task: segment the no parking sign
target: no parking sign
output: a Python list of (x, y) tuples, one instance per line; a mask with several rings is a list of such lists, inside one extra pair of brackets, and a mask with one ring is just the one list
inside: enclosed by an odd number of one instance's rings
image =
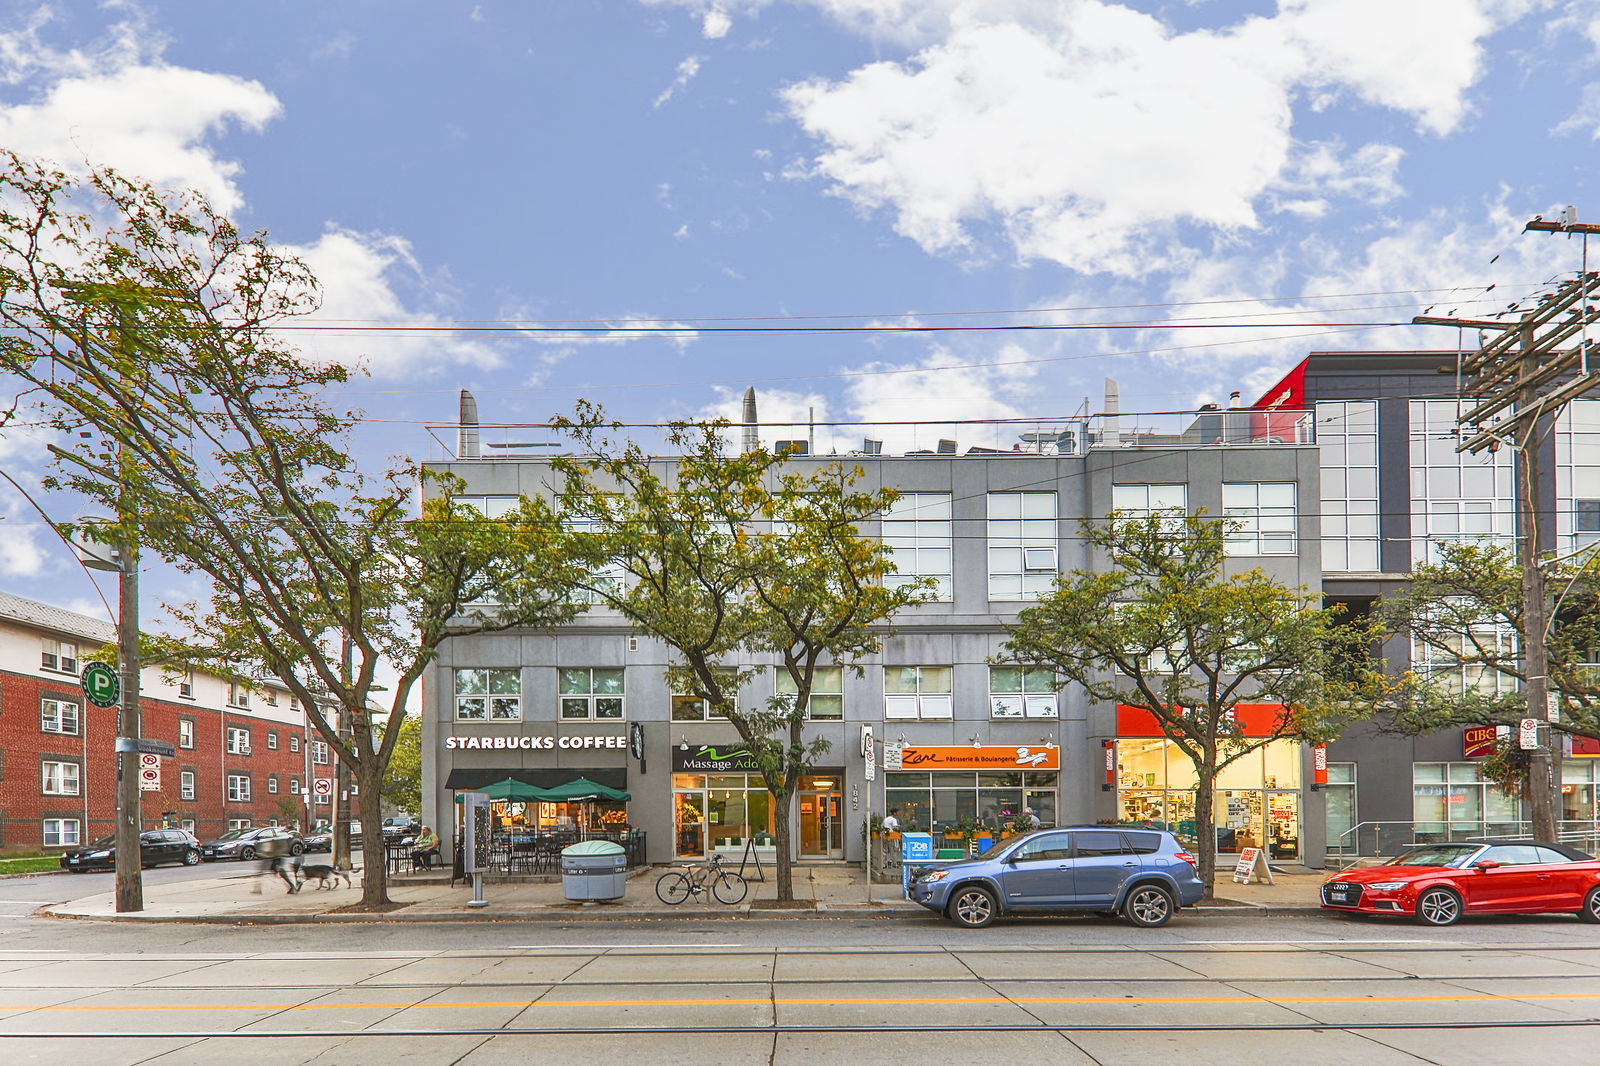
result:
[(160, 755), (143, 753), (139, 757), (139, 783), (140, 791), (159, 791), (161, 787)]

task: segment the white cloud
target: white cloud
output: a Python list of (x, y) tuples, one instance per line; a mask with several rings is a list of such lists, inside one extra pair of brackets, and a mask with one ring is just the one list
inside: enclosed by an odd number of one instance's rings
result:
[(240, 165), (219, 155), (204, 142), (230, 125), (258, 131), (281, 112), (280, 102), (260, 82), (173, 66), (159, 59), (161, 42), (135, 21), (123, 22), (93, 50), (62, 52), (47, 47), (37, 34), (43, 23), (37, 20), (20, 28), (0, 33), (0, 70), (11, 84), (31, 83), (39, 87), (30, 102), (0, 105), (0, 142), (20, 154), (48, 159), (67, 169), (81, 168), (85, 162), (108, 166), (162, 186), (198, 189), (224, 214), (235, 210), (244, 202), (237, 185)]
[(884, 441), (884, 451), (934, 450), (940, 438), (955, 439), (962, 450), (973, 445), (1009, 449), (1019, 431), (1015, 427), (965, 424), (973, 420), (1017, 418), (1026, 413), (1015, 405), (1026, 400), (1037, 366), (1022, 362), (1033, 355), (1019, 345), (1005, 344), (998, 352), (986, 353), (981, 360), (999, 365), (971, 366), (977, 359), (963, 357), (941, 346), (911, 365), (882, 361), (853, 369), (873, 374), (846, 378), (846, 405), (853, 419), (869, 424), (855, 428), (858, 435)]
[(728, 14), (719, 7), (714, 6), (705, 12), (702, 21), (702, 32), (704, 37), (708, 39), (721, 39), (731, 30), (732, 21)]
[(837, 79), (818, 78), (792, 86), (783, 94), (791, 115), (822, 147), (807, 171), (865, 212), (890, 212), (896, 229), (931, 253), (986, 259), (989, 240), (1000, 239), (1024, 259), (1050, 259), (1077, 270), (1132, 275), (1189, 266), (1194, 225), (1226, 238), (1257, 228), (1260, 207), (1313, 215), (1328, 210), (1332, 196), (1379, 202), (1398, 193), (1398, 148), (1369, 144), (1347, 157), (1294, 151), (1293, 128), (1297, 106), (1330, 107), (1345, 97), (1410, 115), (1428, 133), (1449, 133), (1470, 113), (1468, 93), (1482, 72), (1482, 40), (1535, 0), (1415, 0), (1399, 5), (1371, 0), (1284, 0), (1277, 15), (1181, 33), (1156, 18), (1107, 0), (912, 3), (908, 0), (812, 0), (814, 5), (851, 28), (928, 43), (907, 60), (872, 63)]
[(652, 105), (653, 108), (660, 108), (682, 89), (698, 74), (701, 67), (702, 58), (695, 56), (690, 56), (680, 61), (676, 69), (676, 75), (672, 83), (655, 98)]
[[(408, 309), (396, 286), (424, 284), (426, 280), (408, 242), (398, 236), (360, 233), (332, 227), (313, 244), (282, 249), (304, 260), (322, 286), (323, 300), (316, 315), (294, 321), (292, 325), (355, 326), (348, 334), (336, 331), (288, 331), (283, 335), (310, 359), (350, 366), (364, 365), (377, 377), (443, 370), (450, 364), (464, 363), (484, 368), (498, 367), (503, 358), (494, 346), (450, 330), (443, 316)], [(372, 333), (359, 328), (372, 326), (409, 327), (395, 332)]]
[[(828, 399), (819, 393), (807, 393), (757, 386), (757, 404), (758, 438), (770, 449), (778, 440), (815, 440), (815, 454), (826, 454), (860, 446), (849, 444), (849, 432), (829, 425), (831, 415)], [(743, 388), (717, 386), (712, 389), (718, 399), (696, 411), (691, 417), (695, 420), (726, 419), (732, 424), (726, 435), (730, 444), (737, 447), (741, 438)], [(812, 428), (813, 420), (821, 425)]]

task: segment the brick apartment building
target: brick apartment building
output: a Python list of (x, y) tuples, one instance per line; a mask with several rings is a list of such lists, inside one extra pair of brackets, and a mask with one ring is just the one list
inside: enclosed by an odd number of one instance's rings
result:
[[(113, 832), (116, 776), (114, 748), (118, 708), (96, 708), (85, 699), (78, 678), (87, 654), (114, 641), (114, 628), (103, 621), (0, 592), (0, 849), (15, 850), (72, 846)], [(236, 826), (299, 822), (304, 826), (331, 819), (331, 795), (316, 797), (312, 781), (335, 776), (332, 755), (310, 729), (298, 701), (272, 682), (249, 688), (203, 673), (179, 674), (147, 667), (141, 675), (142, 735), (174, 744), (177, 757), (161, 760), (161, 789), (143, 793), (143, 825), (178, 824), (207, 839)]]

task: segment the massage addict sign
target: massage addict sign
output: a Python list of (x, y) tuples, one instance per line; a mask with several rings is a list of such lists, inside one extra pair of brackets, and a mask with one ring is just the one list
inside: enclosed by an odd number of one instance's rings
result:
[(760, 767), (746, 745), (740, 741), (723, 744), (691, 744), (686, 748), (681, 745), (672, 745), (672, 768), (675, 773), (760, 773)]

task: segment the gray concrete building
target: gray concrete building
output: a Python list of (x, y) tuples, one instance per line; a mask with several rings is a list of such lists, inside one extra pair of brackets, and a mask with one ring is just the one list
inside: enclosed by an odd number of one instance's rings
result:
[[(864, 468), (866, 487), (893, 486), (904, 495), (869, 531), (891, 544), (902, 572), (937, 579), (939, 599), (904, 612), (879, 655), (824, 675), (806, 732), (830, 743), (792, 807), (798, 859), (860, 860), (867, 818), (898, 806), (902, 826), (943, 827), (968, 818), (993, 825), (1032, 807), (1045, 825), (1156, 817), (1179, 828), (1193, 816), (1192, 770), (1147, 721), (1053, 686), (1038, 673), (991, 665), (1008, 623), (1064, 570), (1095, 567), (1078, 525), (1118, 509), (1179, 507), (1238, 517), (1246, 524), (1231, 548), (1241, 569), (1259, 566), (1291, 585), (1317, 586), (1321, 580), (1319, 454), (1308, 418), (1281, 405), (1272, 413), (1213, 410), (1170, 419), (1170, 428), (1146, 428), (1138, 415), (1063, 423), (1017, 438), (1016, 427), (987, 427), (989, 447), (960, 449), (953, 441), (919, 454), (884, 454), (871, 446), (841, 457)], [(645, 832), (650, 862), (748, 850), (771, 857), (771, 814), (766, 794), (731, 725), (707, 717), (697, 702), (667, 690), (668, 651), (602, 608), (593, 607), (556, 633), (511, 632), (449, 639), (425, 679), (423, 817), (448, 837), (454, 830), (455, 794), (509, 778), (548, 788), (582, 777), (631, 794), (626, 803), (508, 805), (500, 816), (539, 826), (576, 822)], [(1217, 801), (1227, 845), (1267, 845), (1276, 858), (1321, 863), (1325, 819), (1304, 745), (1278, 740), (1231, 769)], [(544, 458), (483, 457), (475, 428), (463, 429), (455, 455), (429, 464), (463, 479), (466, 495), (488, 514), (524, 495), (550, 494), (550, 466)], [(769, 671), (740, 693), (742, 701), (764, 702), (775, 680)], [(879, 766), (869, 781), (863, 753), (863, 728), (870, 729)], [(829, 462), (833, 456), (801, 456), (795, 465)], [(882, 765), (890, 749), (899, 751), (899, 769)]]

